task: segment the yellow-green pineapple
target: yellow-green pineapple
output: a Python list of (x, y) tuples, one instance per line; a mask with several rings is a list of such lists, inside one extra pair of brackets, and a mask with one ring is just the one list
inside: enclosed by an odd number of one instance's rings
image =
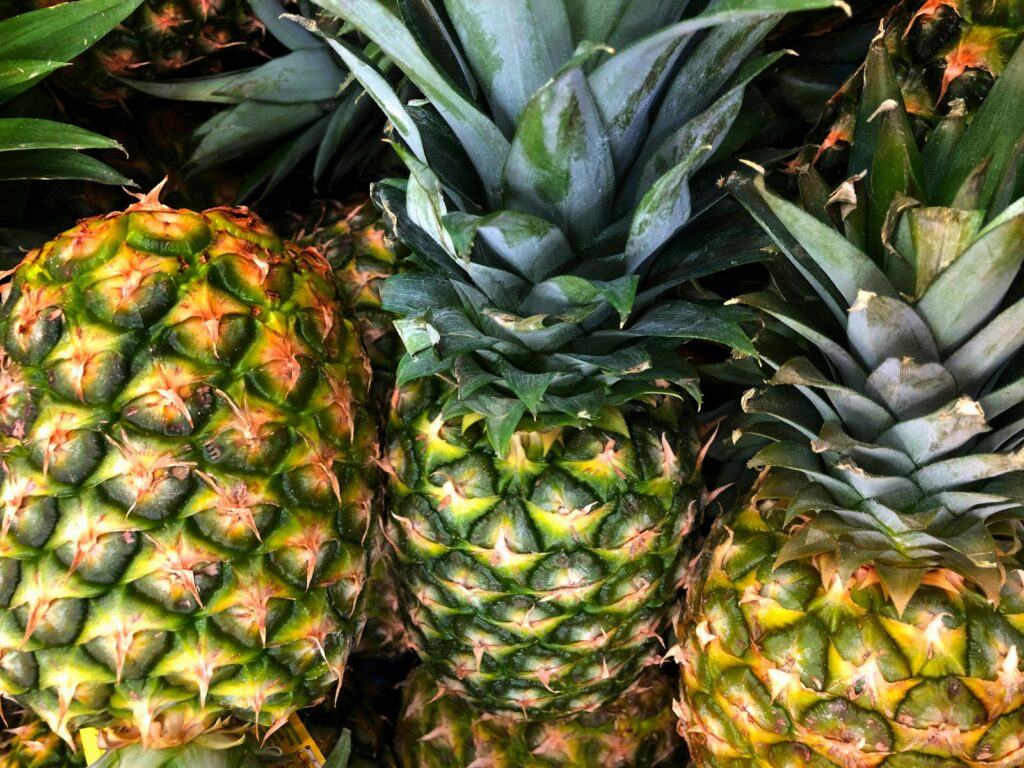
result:
[[(702, 338), (750, 350), (732, 309), (675, 295), (673, 289), (721, 265), (691, 252), (674, 237), (719, 194), (710, 176), (691, 193), (690, 181), (724, 140), (736, 117), (748, 78), (775, 59), (756, 56), (761, 41), (778, 19), (779, 3), (716, 4), (704, 14), (684, 21), (680, 3), (521, 3), (505, 5), (456, 1), (402, 5), (399, 17), (377, 0), (319, 0), (369, 38), (429, 99), (404, 104), (380, 74), (342, 40), (333, 47), (392, 120), (411, 177), (378, 184), (375, 199), (410, 250), (405, 272), (385, 281), (381, 294), (405, 346), (391, 408), (384, 462), (391, 479), (387, 536), (394, 546), (400, 599), (415, 650), (444, 687), (488, 712), (542, 719), (593, 709), (621, 694), (656, 657), (683, 569), (694, 520), (698, 470), (695, 419), (683, 394), (695, 392), (694, 371), (675, 350), (684, 338)], [(657, 258), (674, 247), (682, 272)]]
[(1018, 291), (1024, 254), (1024, 199), (1014, 199), (1023, 126), (1018, 118), (1024, 77), (1024, 47), (1018, 48), (968, 127), (962, 113), (948, 116), (920, 149), (883, 41), (877, 41), (865, 62), (862, 113), (870, 116), (873, 157), (866, 173), (843, 186), (827, 210), (811, 202), (824, 221), (769, 192), (762, 179), (734, 180), (733, 188), (806, 281), (783, 294), (751, 294), (739, 300), (762, 310), (804, 342), (796, 349), (775, 342), (761, 346), (762, 357), (774, 371), (765, 390), (747, 395), (745, 437), (769, 441), (751, 461), (766, 472), (744, 501), (716, 524), (694, 570), (675, 656), (682, 664), (682, 729), (701, 768), (970, 768), (1024, 766), (1024, 572), (1019, 554), (1024, 514), (1021, 353), (1024, 304)]
[(382, 309), (380, 292), (384, 279), (398, 272), (405, 248), (388, 237), (379, 213), (369, 199), (361, 198), (353, 201), (341, 202), (334, 200), (317, 201), (298, 221), (294, 239), (300, 244), (313, 247), (323, 253), (333, 269), (345, 299), (359, 323), (363, 343), (373, 370), (374, 391), (381, 394), (383, 407), (393, 387), (395, 370), (401, 354), (401, 345), (393, 326), (394, 317)]
[(74, 752), (71, 747), (39, 719), (26, 712), (20, 712), (0, 733), (0, 768), (84, 768), (85, 761), (81, 751)]
[(154, 193), (120, 213), (89, 219), (28, 255), (4, 289), (0, 319), (0, 513), (0, 691), (31, 709), (67, 741), (82, 726), (99, 726), (108, 744), (139, 742), (149, 747), (175, 747), (191, 741), (229, 717), (256, 724), (264, 733), (295, 710), (334, 695), (361, 620), (357, 605), (370, 567), (366, 542), (373, 523), (376, 427), (366, 407), (370, 379), (357, 328), (344, 312), (329, 264), (315, 251), (283, 242), (247, 209), (175, 210), (159, 204)]

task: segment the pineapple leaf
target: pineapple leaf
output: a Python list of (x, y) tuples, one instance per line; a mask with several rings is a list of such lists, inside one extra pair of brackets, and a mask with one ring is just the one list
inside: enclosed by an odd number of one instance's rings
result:
[(955, 450), (977, 436), (991, 430), (979, 404), (967, 397), (962, 397), (933, 413), (914, 419), (899, 422), (878, 436), (876, 441), (881, 445), (896, 448), (903, 451), (919, 466), (925, 465)]
[(612, 281), (593, 281), (573, 275), (559, 275), (547, 282), (555, 286), (568, 301), (571, 306), (585, 306), (593, 304), (602, 299), (610, 304), (619, 314), (621, 325), (625, 324), (631, 314), (639, 281), (637, 275), (627, 275)]
[[(372, 117), (369, 113), (369, 105), (362, 103), (363, 91), (356, 89), (349, 89), (347, 93), (339, 99), (337, 104), (330, 116), (324, 133), (324, 137), (317, 148), (314, 164), (313, 178), (314, 184), (319, 184), (333, 157), (339, 155), (346, 138), (352, 135), (357, 128), (364, 124)], [(350, 156), (346, 155), (338, 159), (341, 163)]]
[(49, 60), (10, 59), (0, 59), (0, 104), (27, 90), (53, 72), (68, 65), (64, 62)]
[[(693, 34), (693, 24), (684, 23), (674, 25), (642, 40), (602, 62), (589, 76), (589, 83), (608, 131), (616, 170), (621, 176), (635, 156), (637, 147), (647, 126), (649, 114), (683, 48)], [(644, 78), (637, 78), (636, 72), (648, 73)]]
[(69, 61), (89, 48), (141, 5), (142, 0), (77, 0), (18, 15), (0, 22), (0, 59), (41, 59), (40, 54), (53, 61)]
[(1007, 411), (1020, 403), (1024, 398), (1024, 378), (1020, 378), (1011, 383), (996, 389), (980, 398), (979, 402), (987, 416), (992, 419)]
[(526, 213), (507, 210), (481, 217), (450, 213), (445, 219), (445, 226), (457, 242), (465, 242), (465, 246), (459, 246), (459, 254), (466, 259), (471, 247), (477, 237), (488, 250), (528, 281), (537, 284), (574, 258), (570, 245), (561, 230), (549, 222)]
[(848, 425), (853, 436), (859, 439), (870, 440), (893, 423), (892, 417), (886, 410), (871, 399), (852, 388), (844, 386), (823, 375), (807, 358), (796, 357), (791, 359), (781, 366), (769, 382), (773, 385), (793, 385), (801, 388), (806, 397), (810, 394), (802, 388), (822, 389), (843, 422)]
[(913, 290), (915, 297), (920, 297), (945, 267), (964, 251), (977, 236), (985, 215), (980, 211), (967, 211), (937, 207), (914, 207), (903, 216), (907, 223), (912, 244), (914, 270), (917, 277)]
[(909, 358), (890, 358), (873, 371), (866, 382), (865, 390), (872, 398), (876, 398), (900, 419), (912, 418), (932, 410), (948, 402), (956, 396), (958, 389), (957, 383), (945, 366), (939, 363), (919, 363)]
[(605, 0), (597, 4), (590, 0), (564, 0), (575, 41), (587, 40), (604, 43), (616, 47), (636, 38), (636, 29), (663, 28), (677, 18), (688, 3), (677, 0)]
[(815, 345), (831, 364), (837, 368), (845, 382), (853, 388), (861, 388), (868, 377), (860, 365), (844, 347), (827, 336), (823, 331), (824, 324), (819, 317), (805, 316), (808, 308), (797, 306), (792, 302), (788, 302), (773, 294), (765, 293), (757, 293), (740, 296), (737, 301), (759, 309), (774, 317)]
[(372, 37), (382, 50), (428, 97), (459, 137), (483, 182), (490, 201), (495, 205), (500, 198), (502, 162), (508, 154), (508, 142), (497, 127), (469, 101), (454, 88), (446, 76), (426, 57), (409, 31), (395, 15), (379, 0), (317, 0), (325, 9), (349, 21)]
[(560, 227), (577, 250), (583, 251), (611, 218), (612, 197), (615, 189), (615, 177), (608, 135), (583, 72), (579, 67), (571, 67), (561, 73), (539, 90), (523, 110), (504, 170), (504, 197), (506, 205), (550, 220)]
[(919, 470), (910, 477), (926, 494), (953, 489), (960, 486), (995, 477), (1008, 473), (1024, 469), (1024, 453), (1010, 453), (1006, 454), (984, 454), (963, 456), (933, 463)]
[(286, 9), (279, 0), (248, 0), (253, 12), (268, 32), (275, 39), (290, 50), (295, 51), (320, 48), (322, 44), (317, 38), (301, 25), (287, 18), (281, 18), (288, 15)]
[(691, 210), (688, 181), (692, 171), (707, 154), (709, 147), (699, 147), (686, 158), (660, 178), (651, 186), (633, 212), (625, 253), (626, 266), (629, 271), (637, 272), (689, 221)]
[(442, 306), (450, 306), (458, 302), (458, 297), (447, 279), (424, 274), (399, 273), (386, 279), (381, 288), (382, 307), (392, 313), (403, 315), (414, 315), (423, 311), (425, 307)]
[(891, 357), (909, 357), (920, 363), (938, 361), (939, 355), (935, 340), (928, 327), (911, 307), (902, 301), (863, 291), (850, 309), (847, 332), (850, 343), (868, 370), (873, 370)]
[(394, 321), (394, 326), (399, 335), (408, 354), (415, 356), (421, 352), (433, 348), (440, 339), (440, 335), (434, 327), (419, 319), (406, 318)]
[(777, 23), (777, 17), (768, 17), (714, 27), (699, 42), (675, 75), (658, 109), (648, 137), (648, 146), (652, 149), (657, 147), (682, 123), (687, 122), (707, 108), (713, 98), (730, 80), (735, 72), (757, 47), (763, 38)]
[(681, 339), (698, 339), (720, 343), (752, 357), (757, 357), (757, 353), (747, 335), (738, 324), (723, 317), (719, 309), (688, 301), (677, 300), (663, 303), (652, 308), (626, 329), (631, 335)]
[(786, 442), (776, 442), (760, 450), (747, 464), (752, 468), (760, 468), (766, 466), (777, 467), (794, 470), (811, 478), (826, 488), (837, 502), (844, 506), (855, 506), (862, 498), (848, 483), (835, 479), (825, 472), (817, 455), (806, 444)]
[(221, 163), (264, 145), (269, 140), (289, 135), (322, 116), (323, 108), (317, 104), (261, 104), (257, 102), (247, 102), (223, 111), (202, 126), (200, 142), (190, 159), (193, 171), (199, 171)]
[[(871, 260), (845, 238), (796, 206), (768, 191), (761, 176), (753, 180), (753, 187), (787, 231), (795, 237), (807, 255), (839, 291), (848, 306), (854, 303), (860, 291), (870, 291), (883, 296), (896, 297), (897, 293), (887, 278)], [(785, 243), (777, 240), (778, 244), (785, 250)], [(798, 259), (794, 254), (791, 258), (797, 263)]]
[(897, 616), (902, 618), (904, 612), (911, 599), (922, 584), (927, 568), (905, 568), (885, 566), (880, 564), (876, 566), (876, 571), (883, 586), (897, 610)]
[(403, 19), (419, 44), (424, 50), (429, 58), (443, 68), (448, 77), (473, 100), (478, 100), (480, 90), (467, 61), (461, 50), (455, 33), (450, 24), (431, 0), (398, 0), (398, 5)]
[(1024, 103), (1024, 44), (1019, 46), (995, 83), (953, 154), (949, 169), (938, 190), (939, 202), (951, 203), (969, 175), (983, 162), (990, 160), (989, 170), (978, 204), (979, 208), (988, 209), (1007, 164), (1024, 135), (1024, 122), (1020, 118), (1020, 105)]
[(877, 132), (871, 169), (868, 178), (868, 192), (870, 203), (868, 207), (868, 230), (866, 234), (869, 250), (876, 259), (881, 258), (883, 247), (882, 233), (894, 201), (907, 197), (922, 199), (924, 192), (920, 167), (921, 162), (915, 139), (907, 122), (905, 112), (894, 102), (887, 102), (872, 119), (880, 124)]
[(535, 93), (549, 80), (572, 55), (574, 46), (563, 0), (521, 0), (515, 3), (508, 3), (501, 0), (445, 0), (445, 7), (462, 45), (462, 49), (487, 100), (496, 123), (507, 136), (512, 134), (522, 111)]
[(1024, 299), (1016, 302), (994, 318), (986, 322), (979, 332), (962, 345), (945, 363), (945, 367), (953, 376), (961, 388), (968, 391), (980, 388), (988, 378), (1011, 359), (1024, 345)]
[(556, 373), (533, 374), (523, 371), (502, 360), (499, 367), (503, 382), (522, 402), (533, 416), (537, 416), (538, 409), (548, 388), (555, 379)]
[(124, 151), (123, 147), (115, 141), (78, 127), (47, 120), (31, 118), (9, 118), (0, 120), (0, 152), (23, 150), (58, 149), (115, 149)]
[(73, 179), (112, 185), (137, 186), (133, 181), (98, 160), (73, 150), (63, 149), (41, 149), (12, 152), (0, 154), (0, 180), (43, 179)]
[(297, 104), (334, 99), (338, 94), (340, 84), (344, 84), (349, 77), (348, 73), (337, 65), (329, 50), (324, 46), (314, 49), (299, 50), (273, 59), (258, 67), (228, 74), (162, 83), (150, 83), (133, 80), (121, 80), (137, 89), (162, 98), (230, 104), (239, 104), (253, 99), (274, 104)]
[(426, 156), (417, 125), (386, 78), (382, 76), (372, 64), (365, 60), (359, 52), (345, 42), (324, 36), (328, 45), (342, 60), (370, 96), (379, 106), (395, 129), (418, 159), (424, 160)]
[(950, 350), (962, 343), (997, 307), (1016, 276), (1024, 259), (1024, 250), (1019, 246), (1024, 238), (1024, 216), (1018, 216), (980, 236), (941, 274), (937, 277), (918, 302), (917, 309), (930, 327), (941, 350)]

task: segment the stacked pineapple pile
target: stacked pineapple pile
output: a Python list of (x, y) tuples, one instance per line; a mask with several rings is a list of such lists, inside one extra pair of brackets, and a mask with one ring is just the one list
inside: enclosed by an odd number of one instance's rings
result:
[[(254, 766), (274, 759), (259, 743), (300, 708), (317, 707), (337, 745), (331, 765), (576, 768), (686, 764), (683, 738), (699, 768), (1012, 768), (1024, 766), (1024, 297), (1024, 11), (1015, 0), (914, 0), (887, 10), (882, 28), (788, 170), (800, 173), (794, 186), (768, 173), (797, 152), (764, 147), (762, 79), (783, 57), (786, 12), (829, 8), (828, 0), (651, 1), (320, 0), (291, 28), (276, 0), (181, 4), (182, 21), (161, 26), (178, 47), (201, 46), (220, 21), (266, 17), (289, 53), (259, 70), (184, 87), (237, 106), (206, 124), (251, 139), (265, 88), (318, 115), (253, 172), (274, 187), (312, 151), (318, 184), (333, 152), (341, 169), (356, 166), (366, 136), (342, 148), (354, 116), (378, 107), (406, 175), (376, 182), (365, 195), (314, 201), (306, 188), (278, 235), (248, 208), (173, 209), (152, 192), (120, 212), (88, 219), (27, 255), (0, 290), (0, 693), (28, 710), (0, 736), (0, 766), (77, 765), (76, 734), (97, 727), (105, 766)], [(715, 439), (700, 403), (731, 356), (764, 384), (714, 412), (729, 416), (717, 439), (751, 460), (739, 503), (718, 516), (722, 489), (703, 442)], [(82, 0), (103, 17), (133, 36), (180, 6), (155, 0)], [(22, 153), (47, 146), (23, 124), (8, 126)], [(401, 707), (381, 694), (380, 678), (401, 682)]]

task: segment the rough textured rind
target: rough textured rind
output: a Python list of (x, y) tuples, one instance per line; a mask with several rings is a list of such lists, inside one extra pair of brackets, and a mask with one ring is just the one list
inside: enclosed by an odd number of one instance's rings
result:
[(294, 239), (301, 244), (317, 248), (328, 260), (338, 279), (345, 300), (358, 321), (364, 345), (374, 373), (374, 390), (383, 406), (394, 383), (394, 372), (402, 352), (401, 345), (393, 326), (394, 316), (382, 309), (380, 291), (384, 279), (398, 272), (405, 248), (387, 237), (380, 215), (368, 199), (361, 198), (346, 203), (330, 200), (315, 202), (308, 213), (299, 219)]
[(784, 506), (765, 501), (746, 504), (718, 522), (693, 573), (687, 622), (679, 628), (680, 647), (673, 651), (682, 664), (683, 733), (700, 768), (957, 768), (1013, 768), (1024, 764), (1024, 673), (1019, 656), (1024, 645), (1024, 571), (1011, 569), (998, 608), (952, 572), (932, 571), (900, 615), (882, 588), (872, 568), (860, 568), (846, 583), (837, 575), (823, 579), (820, 562), (792, 562), (773, 567), (788, 535), (783, 532)]
[(84, 768), (85, 760), (80, 751), (76, 754), (58, 735), (53, 732), (41, 721), (26, 713), (21, 713), (12, 720), (4, 730), (0, 732), (0, 768)]
[(354, 324), (341, 311), (329, 266), (320, 255), (280, 240), (247, 210), (174, 211), (147, 199), (123, 213), (85, 221), (28, 256), (6, 288), (0, 318), (0, 452), (2, 456), (0, 560), (0, 690), (28, 705), (64, 737), (83, 725), (110, 726), (111, 738), (165, 747), (190, 740), (227, 714), (270, 727), (293, 710), (334, 694), (360, 620), (357, 604), (368, 570), (367, 534), (371, 527), (376, 428), (365, 406), (370, 375)]
[(441, 690), (424, 667), (413, 671), (405, 686), (402, 711), (397, 727), (396, 741), (402, 768), (427, 768), (433, 766), (456, 766), (470, 768), (594, 768), (645, 768), (665, 764), (681, 750), (672, 728), (671, 687), (659, 671), (649, 670), (627, 691), (614, 701), (597, 710), (570, 718), (539, 723), (524, 722), (513, 718), (479, 713), (457, 696)]
[[(1024, 35), (1024, 2), (1013, 0), (911, 0), (895, 5), (885, 22), (884, 41), (891, 57), (905, 107), (917, 134), (928, 136), (943, 116), (958, 108), (973, 116)], [(817, 146), (813, 158), (836, 184), (844, 177), (846, 157), (853, 142), (862, 87), (863, 71), (859, 69), (832, 99), (812, 137)]]
[(630, 413), (624, 421), (629, 435), (597, 428), (516, 432), (507, 458), (496, 457), (480, 421), (443, 420), (440, 388), (435, 380), (420, 380), (398, 390), (389, 428), (386, 456), (391, 474), (392, 507), (387, 532), (395, 546), (401, 603), (408, 619), (410, 642), (434, 674), (483, 710), (513, 712), (540, 719), (594, 708), (620, 694), (656, 657), (685, 559), (685, 538), (693, 525), (697, 444), (692, 422), (678, 401), (667, 400), (651, 413)]

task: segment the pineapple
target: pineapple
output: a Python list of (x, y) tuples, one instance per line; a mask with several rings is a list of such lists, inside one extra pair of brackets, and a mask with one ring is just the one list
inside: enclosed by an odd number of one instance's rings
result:
[[(920, 151), (883, 40), (873, 45), (865, 66), (861, 114), (873, 115), (873, 165), (832, 197), (837, 212), (811, 202), (805, 211), (767, 191), (763, 179), (733, 181), (733, 188), (806, 281), (785, 293), (743, 296), (806, 342), (793, 353), (779, 342), (761, 345), (762, 357), (775, 371), (765, 390), (746, 396), (747, 433), (771, 441), (751, 461), (766, 472), (744, 502), (717, 523), (695, 566), (675, 656), (682, 665), (682, 731), (703, 768), (884, 766), (890, 768), (1024, 765), (1024, 565), (1018, 556), (1024, 515), (1021, 351), (1024, 200), (1012, 200), (1024, 129), (1018, 118), (1024, 72), (1024, 47), (1019, 47), (968, 128), (962, 111), (947, 117)], [(832, 213), (839, 215), (844, 229), (830, 227)]]
[[(74, 62), (69, 71), (56, 76), (53, 81), (63, 93), (99, 106), (124, 105), (133, 90), (119, 81), (219, 72), (230, 59), (257, 61), (264, 28), (251, 11), (247, 0), (145, 0), (135, 13)], [(76, 0), (13, 0), (14, 12), (24, 12)]]
[[(381, 308), (380, 288), (385, 278), (398, 272), (405, 250), (387, 237), (379, 214), (368, 198), (362, 198), (343, 203), (335, 200), (315, 201), (305, 215), (293, 218), (285, 229), (298, 244), (314, 247), (324, 254), (334, 271), (344, 298), (358, 322), (363, 342), (372, 370), (374, 402), (380, 413), (386, 412), (388, 399), (394, 385), (396, 365), (401, 354), (401, 345), (393, 326), (393, 317)], [(397, 593), (388, 570), (386, 544), (375, 532), (374, 541), (378, 546), (366, 588), (366, 623), (357, 648), (361, 652), (390, 655), (403, 653), (407, 647), (404, 628), (399, 614)]]
[(0, 691), (33, 710), (66, 741), (83, 725), (103, 726), (105, 743), (173, 748), (191, 741), (232, 715), (267, 732), (295, 710), (334, 695), (362, 620), (357, 609), (370, 564), (366, 538), (372, 528), (377, 428), (365, 405), (370, 377), (356, 327), (344, 314), (328, 263), (315, 251), (282, 241), (247, 209), (212, 209), (202, 213), (167, 208), (152, 193), (123, 212), (90, 219), (29, 254), (4, 289), (0, 321), (0, 504)]
[(593, 709), (620, 695), (657, 656), (695, 520), (698, 466), (695, 419), (683, 393), (696, 393), (693, 368), (675, 351), (682, 338), (699, 338), (749, 348), (733, 310), (668, 292), (691, 278), (664, 271), (658, 281), (644, 280), (694, 211), (708, 206), (718, 194), (711, 177), (690, 191), (690, 180), (725, 138), (738, 112), (747, 81), (775, 58), (752, 55), (779, 17), (777, 3), (716, 4), (706, 14), (682, 22), (679, 3), (528, 3), (514, 5), (450, 1), (403, 6), (401, 19), (378, 0), (320, 0), (375, 43), (431, 101), (404, 105), (382, 75), (344, 41), (332, 41), (335, 50), (392, 119), (411, 178), (380, 183), (375, 193), (388, 221), (411, 250), (406, 272), (386, 280), (381, 294), (407, 350), (398, 367), (384, 457), (391, 491), (386, 535), (394, 545), (400, 599), (414, 649), (442, 685), (487, 712), (545, 719)]
[(597, 765), (607, 768), (646, 768), (665, 764), (682, 750), (673, 730), (674, 717), (671, 712), (672, 688), (667, 679), (657, 670), (649, 670), (616, 700), (596, 710), (560, 720), (537, 723), (525, 722), (513, 717), (479, 713), (459, 697), (445, 692), (423, 667), (416, 668), (404, 685), (402, 712), (397, 725), (396, 748), (402, 768), (427, 768), (435, 766), (463, 766), (467, 768), (590, 768)]
[[(1001, 76), (1012, 53), (1024, 37), (1024, 2), (1016, 0), (906, 0), (895, 6), (884, 22), (882, 36), (896, 70), (901, 96), (915, 132), (923, 138), (953, 109), (965, 110), (968, 116), (973, 115), (997, 78)], [(863, 75), (861, 71), (854, 74), (835, 96), (813, 134), (813, 162), (831, 179), (835, 170), (845, 168), (857, 129), (857, 109), (860, 102)], [(865, 149), (854, 161), (857, 173), (865, 167), (869, 158)]]
[(0, 768), (79, 768), (85, 766), (85, 761), (80, 752), (76, 753), (56, 734), (51, 731), (41, 720), (23, 712), (17, 718), (17, 723), (9, 725), (4, 731), (0, 732)]
[(359, 323), (364, 346), (372, 367), (374, 389), (383, 405), (393, 387), (395, 370), (401, 354), (401, 345), (393, 327), (393, 317), (381, 307), (380, 289), (385, 278), (397, 273), (405, 253), (403, 248), (388, 238), (379, 214), (367, 198), (344, 202), (330, 200), (313, 202), (309, 213), (299, 218), (292, 237), (299, 244), (316, 248), (328, 259), (341, 287), (343, 295)]

